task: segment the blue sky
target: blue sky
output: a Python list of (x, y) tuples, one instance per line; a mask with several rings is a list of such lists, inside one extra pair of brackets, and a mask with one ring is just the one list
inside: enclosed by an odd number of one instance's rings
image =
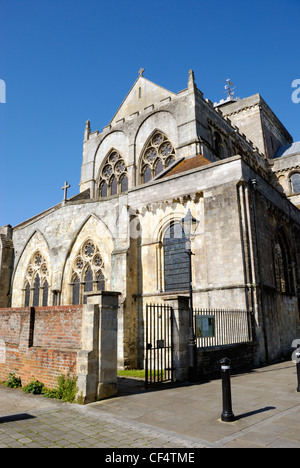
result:
[(0, 78), (6, 82), (6, 104), (0, 102), (0, 225), (15, 225), (60, 202), (63, 196), (61, 189), (66, 179), (71, 185), (69, 197), (79, 192), (83, 137), (85, 121), (90, 118), (92, 131), (103, 129), (110, 121), (137, 77), (139, 68), (145, 67), (145, 77), (175, 92), (186, 89), (189, 69), (194, 69), (197, 86), (213, 102), (224, 98), (224, 80), (229, 77), (237, 86), (236, 95), (242, 98), (259, 92), (293, 136), (295, 141), (300, 140), (299, 116), (300, 104), (293, 104), (291, 97), (293, 80), (300, 79), (299, 28), (300, 0), (205, 1), (201, 0), (146, 0), (0, 0)]

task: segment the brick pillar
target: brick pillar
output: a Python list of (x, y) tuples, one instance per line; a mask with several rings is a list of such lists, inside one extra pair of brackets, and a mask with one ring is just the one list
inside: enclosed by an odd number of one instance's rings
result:
[(87, 300), (87, 304), (83, 306), (82, 327), (82, 349), (78, 353), (77, 374), (78, 396), (83, 403), (88, 403), (94, 401), (104, 399), (116, 395), (118, 390), (117, 385), (117, 327), (118, 297), (120, 293), (116, 292), (100, 291), (102, 292), (92, 292), (86, 294)]
[(173, 364), (175, 368), (175, 381), (188, 381), (189, 365), (189, 298), (185, 296), (176, 296), (174, 297), (170, 297), (164, 298), (165, 304), (172, 307), (174, 315), (173, 330), (173, 337), (174, 353), (173, 351), (174, 360)]

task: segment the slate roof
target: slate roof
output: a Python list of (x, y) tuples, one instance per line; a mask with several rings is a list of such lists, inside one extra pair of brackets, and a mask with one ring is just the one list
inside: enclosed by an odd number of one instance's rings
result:
[(299, 141), (292, 144), (280, 147), (275, 156), (275, 158), (292, 155), (298, 153), (300, 153), (300, 141)]

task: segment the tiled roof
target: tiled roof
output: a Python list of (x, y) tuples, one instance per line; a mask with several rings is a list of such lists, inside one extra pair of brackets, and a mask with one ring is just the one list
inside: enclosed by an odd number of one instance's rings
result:
[(210, 164), (210, 161), (200, 154), (193, 157), (182, 160), (177, 164), (170, 169), (171, 170), (167, 172), (161, 177), (163, 178), (171, 176), (185, 172), (194, 169)]

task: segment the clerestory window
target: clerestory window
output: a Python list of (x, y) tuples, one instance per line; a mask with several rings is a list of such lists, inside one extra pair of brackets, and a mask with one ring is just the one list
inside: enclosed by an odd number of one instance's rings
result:
[(124, 160), (118, 152), (113, 150), (108, 156), (105, 161), (104, 165), (101, 171), (99, 181), (99, 194), (101, 198), (107, 197), (123, 193), (128, 191), (128, 178), (127, 169)]
[(175, 149), (172, 144), (162, 132), (156, 131), (148, 143), (146, 148), (142, 156), (140, 171), (140, 175), (142, 183), (146, 183), (150, 181), (165, 169), (171, 165), (176, 159)]

